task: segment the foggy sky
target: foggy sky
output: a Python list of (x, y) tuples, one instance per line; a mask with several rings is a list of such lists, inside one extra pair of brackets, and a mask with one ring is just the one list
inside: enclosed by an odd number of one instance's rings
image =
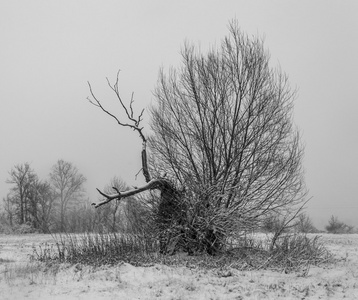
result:
[[(89, 94), (87, 81), (91, 82), (94, 91), (105, 106), (119, 112), (119, 107), (108, 87), (105, 78), (113, 80), (120, 68), (120, 89), (124, 100), (128, 102), (133, 91), (137, 112), (154, 103), (153, 92), (160, 67), (178, 66), (180, 62), (180, 50), (185, 40), (200, 45), (202, 49), (215, 45), (228, 33), (227, 24), (236, 17), (242, 30), (251, 35), (259, 35), (265, 39), (265, 47), (270, 51), (272, 66), (279, 66), (289, 75), (291, 86), (298, 89), (294, 117), (295, 123), (300, 130), (305, 147), (304, 167), (306, 171), (306, 183), (312, 197), (307, 211), (316, 226), (322, 229), (332, 214), (349, 224), (358, 226), (358, 203), (356, 197), (358, 178), (357, 164), (358, 142), (358, 98), (358, 1), (203, 1), (87, 1), (12, 1), (2, 0), (0, 4), (0, 146), (0, 201), (8, 193), (10, 185), (5, 182), (13, 165), (28, 162), (41, 179), (45, 179), (58, 158), (72, 162), (87, 178), (86, 189), (91, 200), (97, 200), (96, 187), (103, 188), (113, 176), (119, 176), (129, 184), (138, 185), (144, 182), (141, 174), (135, 180), (135, 175), (140, 169), (141, 140), (133, 131), (122, 128), (85, 99)], [(145, 122), (150, 121), (145, 113)]]

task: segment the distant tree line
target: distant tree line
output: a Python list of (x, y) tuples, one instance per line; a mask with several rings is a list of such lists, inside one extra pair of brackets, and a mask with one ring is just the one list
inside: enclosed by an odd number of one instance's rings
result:
[[(285, 226), (285, 232), (291, 231), (303, 233), (320, 233), (324, 232), (336, 234), (345, 234), (358, 233), (357, 229), (354, 228), (354, 226), (349, 225), (341, 221), (335, 216), (331, 216), (328, 222), (328, 225), (325, 226), (325, 231), (319, 230), (315, 227), (310, 217), (305, 213), (300, 213), (295, 219), (289, 226)], [(263, 229), (264, 231), (273, 233), (278, 231), (282, 226), (286, 219), (281, 219), (279, 215), (270, 215), (265, 218)]]
[(330, 233), (339, 234), (343, 234), (354, 233), (354, 226), (348, 225), (345, 223), (341, 221), (339, 221), (337, 217), (332, 215), (329, 221), (327, 226), (325, 226), (326, 231)]
[[(9, 172), (9, 176), (6, 181), (9, 185), (9, 192), (3, 199), (2, 207), (0, 211), (0, 233), (31, 233), (35, 232), (42, 233), (75, 232), (129, 232), (134, 233), (143, 231), (151, 224), (147, 204), (151, 205), (150, 192), (111, 202), (95, 210), (83, 187), (86, 179), (72, 163), (63, 160), (59, 160), (52, 166), (47, 179), (40, 179), (29, 163), (16, 164)], [(314, 225), (308, 214), (302, 213), (296, 217), (290, 226), (285, 227), (285, 230), (307, 233), (315, 233), (320, 232)], [(328, 233), (355, 233), (354, 227), (346, 224), (333, 215), (325, 228)], [(281, 218), (276, 213), (266, 216), (262, 229), (267, 232), (277, 232), (282, 227), (286, 220)], [(119, 177), (113, 177), (103, 189), (105, 193), (110, 193), (115, 190), (126, 191), (130, 189)]]
[[(127, 221), (129, 214), (134, 222), (139, 216), (129, 210), (134, 209), (140, 212), (140, 208), (134, 208), (141, 203), (129, 198), (121, 202), (114, 202), (109, 205), (98, 210), (93, 209), (84, 189), (86, 179), (72, 163), (63, 160), (59, 160), (52, 166), (47, 179), (40, 179), (29, 163), (16, 164), (9, 172), (9, 176), (6, 181), (9, 185), (9, 191), (3, 199), (2, 208), (0, 212), (0, 233), (27, 233), (36, 232), (43, 233), (96, 231), (103, 232), (125, 231), (131, 227), (131, 223)], [(121, 179), (114, 177), (104, 189), (109, 191), (113, 187), (122, 190), (126, 190), (127, 186)]]

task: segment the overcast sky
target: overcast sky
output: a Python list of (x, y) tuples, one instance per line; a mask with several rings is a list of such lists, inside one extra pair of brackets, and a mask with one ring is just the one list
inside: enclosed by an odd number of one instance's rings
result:
[(141, 141), (136, 133), (122, 128), (86, 100), (89, 93), (87, 81), (91, 82), (94, 90), (104, 105), (116, 110), (116, 102), (108, 88), (105, 78), (114, 79), (119, 68), (122, 97), (128, 101), (134, 91), (135, 108), (139, 111), (154, 102), (153, 92), (160, 67), (178, 66), (180, 62), (180, 49), (186, 40), (205, 47), (216, 44), (228, 33), (228, 21), (236, 17), (242, 30), (249, 34), (265, 37), (265, 46), (270, 51), (272, 65), (279, 65), (289, 76), (292, 87), (299, 90), (295, 105), (295, 123), (300, 129), (306, 147), (304, 165), (306, 172), (306, 182), (312, 198), (308, 205), (308, 212), (317, 227), (323, 228), (331, 215), (358, 227), (358, 201), (357, 197), (358, 175), (358, 117), (358, 1), (286, 1), (193, 1), (155, 1), (93, 1), (87, 0), (77, 1), (31, 1), (1, 0), (0, 5), (0, 187), (0, 201), (8, 193), (10, 185), (5, 182), (13, 165), (29, 162), (40, 178), (46, 179), (52, 166), (59, 158), (72, 162), (87, 178), (86, 189), (91, 200), (97, 200), (96, 187), (102, 188), (114, 176), (119, 176), (129, 184), (136, 185), (143, 183), (143, 179), (135, 179), (135, 175), (140, 169), (140, 157)]

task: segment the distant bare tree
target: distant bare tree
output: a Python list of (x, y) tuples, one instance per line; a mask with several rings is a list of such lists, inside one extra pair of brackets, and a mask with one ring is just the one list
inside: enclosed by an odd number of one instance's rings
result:
[(149, 192), (145, 192), (136, 195), (132, 197), (126, 199), (126, 204), (124, 208), (124, 213), (126, 221), (126, 226), (125, 228), (127, 232), (135, 234), (148, 234), (149, 231), (155, 234), (155, 230), (152, 229), (156, 227), (155, 220), (155, 213), (153, 213), (153, 199), (156, 203), (157, 197), (152, 195), (153, 194)]
[(332, 215), (329, 221), (329, 223), (325, 228), (329, 233), (340, 234), (347, 233), (351, 233), (353, 232), (354, 226), (352, 226), (348, 225), (343, 222), (338, 220), (338, 217)]
[(153, 207), (157, 214), (157, 226), (167, 239), (166, 248), (174, 239), (179, 246), (181, 241), (211, 253), (217, 252), (225, 243), (225, 238), (249, 228), (257, 228), (264, 217), (269, 214), (293, 210), (305, 200), (306, 193), (302, 169), (303, 147), (300, 142), (300, 136), (292, 121), (294, 93), (290, 88), (287, 76), (278, 69), (272, 69), (269, 65), (269, 56), (260, 39), (256, 38), (251, 39), (241, 32), (236, 23), (232, 22), (229, 27), (230, 35), (223, 40), (220, 49), (201, 54), (195, 47), (187, 44), (182, 51), (182, 67), (170, 71), (168, 75), (161, 71), (155, 92), (156, 104), (151, 110), (153, 135), (149, 140), (150, 157), (148, 165), (147, 152), (147, 141), (141, 125), (143, 111), (138, 117), (134, 117), (131, 98), (129, 108), (125, 105), (119, 93), (118, 78), (113, 86), (108, 82), (125, 112), (129, 122), (124, 122), (106, 109), (94, 94), (90, 84), (91, 102), (117, 121), (119, 125), (135, 130), (142, 139), (142, 171), (147, 183), (140, 188), (108, 194), (98, 190), (105, 199), (95, 205), (95, 207), (149, 190), (160, 190), (158, 205)]
[(5, 216), (7, 222), (6, 222), (8, 226), (13, 227), (14, 223), (15, 211), (15, 206), (11, 198), (10, 194), (9, 194), (5, 197), (7, 198), (3, 198), (3, 204)]
[(56, 198), (54, 194), (50, 184), (45, 181), (39, 181), (38, 179), (34, 187), (35, 194), (34, 192), (34, 199), (33, 203), (37, 205), (33, 209), (37, 211), (34, 213), (35, 219), (41, 231), (46, 233), (50, 232), (51, 227), (54, 222), (54, 206)]
[(98, 221), (97, 223), (98, 217), (98, 210), (93, 212), (93, 208), (89, 199), (83, 203), (81, 207), (81, 215), (82, 219), (81, 226), (81, 231), (84, 232), (98, 232)]
[(11, 201), (14, 206), (18, 224), (23, 224), (29, 222), (31, 222), (32, 218), (30, 211), (30, 200), (33, 195), (33, 191), (34, 185), (38, 179), (33, 169), (31, 168), (29, 163), (25, 163), (14, 166), (9, 173), (10, 177), (6, 182), (13, 185), (10, 190), (10, 194), (9, 194), (7, 199), (8, 203), (8, 209)]
[[(102, 208), (104, 217), (102, 222), (105, 223), (104, 226), (111, 232), (116, 232), (126, 224), (121, 224), (124, 220), (119, 221), (122, 211), (119, 207), (125, 205), (125, 203), (118, 201), (114, 201), (109, 203), (106, 207)], [(104, 193), (111, 193), (113, 189), (120, 191), (124, 191), (129, 190), (129, 188), (122, 179), (115, 176), (110, 180), (110, 182), (104, 189)]]
[(52, 168), (50, 175), (50, 183), (53, 189), (54, 194), (56, 198), (57, 204), (59, 207), (59, 215), (60, 219), (59, 230), (62, 232), (66, 231), (66, 213), (71, 203), (72, 204), (76, 205), (75, 200), (80, 201), (79, 200), (82, 195), (83, 191), (83, 185), (86, 179), (83, 175), (79, 173), (78, 169), (71, 163), (63, 160), (58, 160), (56, 164)]
[(313, 233), (318, 232), (318, 231), (313, 224), (312, 220), (311, 219), (307, 214), (303, 213), (299, 215), (295, 224), (295, 228), (298, 232), (307, 233)]

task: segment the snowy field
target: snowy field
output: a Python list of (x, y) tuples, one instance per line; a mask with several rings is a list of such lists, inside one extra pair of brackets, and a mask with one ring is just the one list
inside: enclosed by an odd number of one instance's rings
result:
[(288, 274), (269, 271), (238, 271), (234, 269), (229, 272), (220, 272), (220, 270), (201, 270), (197, 268), (175, 267), (156, 265), (149, 267), (135, 267), (125, 263), (110, 267), (106, 266), (97, 268), (81, 265), (72, 266), (63, 264), (51, 266), (46, 269), (39, 267), (38, 263), (30, 261), (34, 246), (45, 242), (54, 243), (51, 235), (38, 234), (34, 235), (0, 235), (0, 299), (84, 299), (88, 300), (93, 299), (278, 299), (358, 299), (358, 234), (345, 235), (322, 234), (322, 240), (326, 242), (328, 248), (334, 255), (337, 260), (336, 264), (323, 267), (311, 267), (306, 275), (295, 273)]

